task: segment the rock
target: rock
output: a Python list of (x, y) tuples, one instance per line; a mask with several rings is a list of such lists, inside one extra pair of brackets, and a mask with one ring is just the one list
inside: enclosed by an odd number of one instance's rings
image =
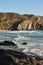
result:
[(31, 54), (29, 55), (19, 52), (15, 50), (11, 50), (7, 49), (8, 50), (0, 49), (0, 65), (43, 65), (43, 58), (41, 58), (37, 56), (32, 56)]
[[(43, 30), (43, 20), (41, 19), (41, 17), (39, 17), (40, 18), (40, 20), (38, 20), (38, 16), (33, 16), (32, 18), (24, 20), (23, 22), (20, 23), (20, 24), (18, 25), (18, 28), (19, 30)], [(40, 21), (41, 20), (41, 21)]]
[(14, 42), (10, 41), (2, 41), (1, 43), (0, 41), (0, 45), (12, 45), (16, 46), (16, 44)]
[(21, 44), (26, 45), (28, 44), (25, 42)]
[(31, 15), (27, 14), (21, 15), (16, 13), (12, 13), (8, 12), (10, 13), (0, 13), (0, 30), (43, 30), (43, 16), (37, 16), (30, 14)]

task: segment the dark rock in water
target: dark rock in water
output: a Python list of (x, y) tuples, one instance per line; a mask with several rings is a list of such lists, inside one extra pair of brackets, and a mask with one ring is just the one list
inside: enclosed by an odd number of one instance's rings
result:
[(16, 44), (14, 42), (10, 41), (2, 41), (4, 42), (0, 42), (0, 45), (14, 45), (15, 47)]
[(21, 44), (26, 45), (28, 44), (25, 42)]
[(43, 58), (41, 58), (37, 56), (28, 55), (21, 52), (15, 51), (16, 50), (11, 50), (7, 49), (7, 50), (0, 49), (0, 65), (43, 65)]

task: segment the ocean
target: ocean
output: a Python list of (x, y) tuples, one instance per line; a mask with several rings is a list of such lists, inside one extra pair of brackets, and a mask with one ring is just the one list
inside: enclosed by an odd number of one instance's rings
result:
[[(0, 42), (5, 40), (8, 41), (12, 41), (17, 44), (16, 48), (15, 46), (1, 46), (0, 44), (0, 49), (19, 49), (21, 52), (28, 53), (28, 52), (33, 53), (38, 55), (43, 56), (43, 31), (37, 30), (39, 31), (35, 30), (37, 31), (9, 31), (5, 32), (1, 31), (0, 34)], [(24, 44), (23, 46), (22, 42), (23, 44), (24, 42), (28, 43), (26, 45)]]

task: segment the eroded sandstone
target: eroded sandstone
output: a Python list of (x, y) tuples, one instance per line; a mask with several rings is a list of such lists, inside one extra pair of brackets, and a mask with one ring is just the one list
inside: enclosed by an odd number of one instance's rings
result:
[(38, 16), (30, 14), (31, 15), (27, 14), (21, 15), (16, 13), (12, 13), (8, 12), (9, 13), (0, 13), (0, 30), (43, 30), (43, 16)]

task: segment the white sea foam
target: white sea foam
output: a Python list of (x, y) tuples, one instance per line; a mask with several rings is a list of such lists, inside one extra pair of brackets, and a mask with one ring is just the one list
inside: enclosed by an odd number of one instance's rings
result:
[(43, 57), (43, 50), (39, 49), (32, 49), (29, 51), (37, 54), (41, 56), (42, 55)]
[[(6, 31), (8, 32), (0, 32), (0, 41), (7, 40), (12, 40), (12, 43), (13, 41), (16, 45), (17, 43), (18, 48), (23, 50), (21, 51), (25, 53), (30, 52), (35, 53), (41, 56), (42, 55), (43, 57), (43, 31), (15, 31), (17, 32), (13, 31), (14, 32), (10, 31)], [(21, 44), (24, 42), (28, 43), (25, 45)], [(4, 47), (6, 48), (14, 48), (13, 45), (12, 47)], [(1, 47), (0, 48), (4, 48), (3, 46)]]

